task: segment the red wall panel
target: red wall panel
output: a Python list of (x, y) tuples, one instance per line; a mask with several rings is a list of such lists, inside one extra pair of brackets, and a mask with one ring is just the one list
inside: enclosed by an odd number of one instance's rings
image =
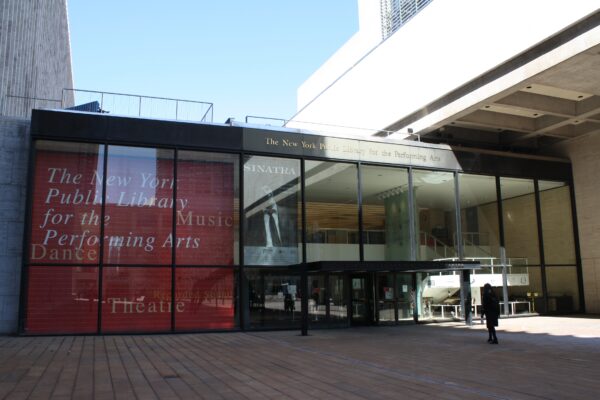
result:
[(169, 238), (172, 232), (173, 200), (173, 160), (150, 157), (139, 157), (120, 155), (112, 156), (109, 151), (106, 182), (106, 203), (105, 208), (106, 218), (105, 223), (104, 262), (112, 264), (170, 264), (172, 260), (172, 247)]
[[(168, 331), (171, 327), (171, 268), (149, 267), (104, 267), (103, 272), (103, 285), (102, 332), (147, 332)], [(177, 309), (177, 304), (173, 308)]]
[(234, 229), (234, 177), (233, 164), (229, 163), (180, 161), (178, 165), (177, 206), (177, 265), (233, 265)]
[(183, 304), (182, 311), (176, 314), (176, 330), (223, 329), (232, 329), (235, 325), (235, 297), (234, 274), (233, 269), (227, 268), (177, 268), (176, 273), (176, 303)]
[(28, 280), (29, 284), (25, 329), (25, 333), (33, 334), (54, 333), (95, 333), (97, 329), (98, 307), (98, 268), (92, 267), (39, 267), (31, 266), (29, 270)]
[(84, 154), (69, 152), (41, 151), (37, 153), (34, 176), (34, 181), (31, 238), (29, 249), (29, 258), (31, 263), (95, 264), (99, 263), (100, 227), (102, 192), (102, 157), (91, 153)]

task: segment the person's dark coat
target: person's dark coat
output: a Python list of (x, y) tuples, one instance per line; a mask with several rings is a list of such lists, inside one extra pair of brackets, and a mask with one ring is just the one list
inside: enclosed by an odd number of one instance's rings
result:
[(498, 299), (491, 287), (487, 288), (484, 288), (483, 298), (482, 300), (483, 312), (486, 317), (486, 324), (488, 328), (494, 327), (498, 326), (498, 320), (500, 312), (499, 303)]

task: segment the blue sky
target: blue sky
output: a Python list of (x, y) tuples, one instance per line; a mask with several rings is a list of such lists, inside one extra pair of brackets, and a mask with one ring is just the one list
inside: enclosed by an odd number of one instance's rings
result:
[(69, 0), (68, 7), (75, 88), (212, 102), (214, 106), (214, 122), (223, 122), (230, 116), (242, 122), (246, 115), (285, 118), (291, 117), (296, 112), (296, 89), (358, 30), (357, 0), (231, 0), (227, 1), (211, 0), (107, 0), (92, 2), (88, 0)]

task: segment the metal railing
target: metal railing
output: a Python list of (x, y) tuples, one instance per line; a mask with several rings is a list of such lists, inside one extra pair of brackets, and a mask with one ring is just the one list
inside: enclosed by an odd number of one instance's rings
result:
[(213, 122), (213, 104), (206, 102), (147, 96), (119, 93), (97, 91), (76, 89), (63, 89), (62, 98), (62, 104), (63, 108), (67, 108), (72, 104), (82, 104), (95, 102), (99, 102), (101, 112), (125, 116), (164, 119), (168, 119), (199, 122)]
[(382, 39), (385, 40), (417, 14), (426, 6), (434, 0), (380, 0), (382, 35)]
[(299, 121), (294, 119), (290, 120), (279, 118), (256, 116), (249, 115), (245, 117), (245, 123), (249, 124), (253, 123), (263, 125), (287, 128), (300, 128), (309, 130), (314, 133), (331, 134), (335, 132), (342, 132), (346, 134), (361, 137), (370, 136), (387, 137), (393, 134), (397, 134), (404, 135), (416, 138), (416, 141), (420, 142), (420, 134), (414, 133), (410, 129), (406, 132), (393, 131), (383, 129), (356, 127), (324, 123), (304, 121)]
[(446, 259), (450, 260), (455, 254), (455, 247), (449, 246), (441, 240), (435, 236), (424, 231), (420, 231), (420, 245), (425, 247), (427, 249), (433, 254), (433, 258), (441, 257), (442, 259)]

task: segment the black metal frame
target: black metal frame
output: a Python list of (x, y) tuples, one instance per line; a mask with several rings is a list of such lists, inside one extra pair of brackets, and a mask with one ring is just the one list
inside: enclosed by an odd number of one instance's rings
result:
[[(500, 181), (500, 177), (533, 178), (536, 186), (536, 204), (538, 227), (540, 232), (538, 179), (564, 180), (570, 185), (572, 213), (575, 236), (577, 270), (581, 309), (585, 309), (583, 298), (583, 284), (572, 173), (568, 164), (547, 161), (516, 159), (515, 165), (507, 166), (497, 162), (500, 156), (467, 153), (458, 158), (464, 157), (463, 170), (453, 170), (386, 163), (366, 162), (342, 159), (289, 154), (269, 151), (245, 151), (243, 144), (244, 128), (205, 124), (194, 124), (166, 121), (152, 121), (76, 112), (46, 111), (34, 110), (32, 117), (27, 188), (27, 205), (23, 243), (24, 254), (21, 273), (21, 298), (19, 310), (19, 333), (24, 334), (25, 312), (27, 305), (28, 277), (29, 266), (51, 266), (56, 265), (51, 263), (38, 264), (29, 262), (27, 249), (31, 238), (32, 198), (34, 183), (35, 141), (40, 140), (77, 142), (98, 144), (104, 147), (102, 210), (102, 222), (105, 214), (106, 177), (108, 162), (108, 146), (113, 145), (171, 149), (174, 153), (173, 175), (177, 177), (177, 156), (179, 151), (187, 150), (228, 154), (236, 154), (238, 159), (239, 223), (237, 232), (239, 253), (238, 264), (233, 266), (177, 265), (175, 245), (172, 249), (171, 273), (172, 305), (176, 291), (175, 268), (232, 268), (233, 272), (238, 274), (235, 305), (237, 309), (235, 315), (237, 326), (233, 331), (249, 329), (247, 281), (245, 274), (246, 269), (251, 267), (244, 264), (244, 172), (243, 168), (245, 156), (250, 155), (295, 159), (301, 162), (302, 238), (302, 262), (299, 269), (302, 279), (302, 293), (307, 294), (310, 266), (306, 259), (306, 245), (305, 162), (309, 160), (350, 163), (357, 166), (359, 241), (359, 263), (364, 270), (371, 262), (364, 262), (362, 184), (362, 164), (403, 169), (408, 172), (409, 188), (409, 214), (411, 242), (411, 262), (415, 262), (417, 255), (418, 237), (415, 231), (413, 180), (413, 169), (454, 172), (457, 230), (460, 226), (460, 206), (458, 198), (458, 173), (464, 173), (485, 175), (495, 169), (496, 187), (500, 245), (505, 246)], [(85, 267), (97, 267), (99, 271), (99, 298), (102, 294), (102, 269), (115, 264), (104, 264), (103, 240), (101, 240), (99, 262), (95, 264), (79, 264)], [(302, 296), (302, 335), (308, 334), (308, 295)], [(99, 300), (97, 334), (102, 334), (101, 328), (102, 302)], [(171, 333), (175, 332), (175, 313), (171, 312)], [(349, 266), (344, 274), (346, 286), (353, 267)], [(288, 266), (259, 266), (266, 269), (291, 268)], [(173, 207), (173, 235), (176, 229), (176, 211)], [(126, 267), (154, 267), (146, 264), (121, 266)], [(458, 255), (462, 255), (462, 246), (458, 229), (459, 239)], [(540, 235), (540, 251), (543, 258), (543, 244)], [(101, 224), (102, 238), (105, 224)], [(172, 196), (177, 196), (175, 187)], [(330, 273), (326, 273), (327, 284)], [(134, 135), (143, 132), (138, 138)], [(347, 265), (357, 263), (350, 261)], [(74, 267), (78, 264), (68, 264)]]

